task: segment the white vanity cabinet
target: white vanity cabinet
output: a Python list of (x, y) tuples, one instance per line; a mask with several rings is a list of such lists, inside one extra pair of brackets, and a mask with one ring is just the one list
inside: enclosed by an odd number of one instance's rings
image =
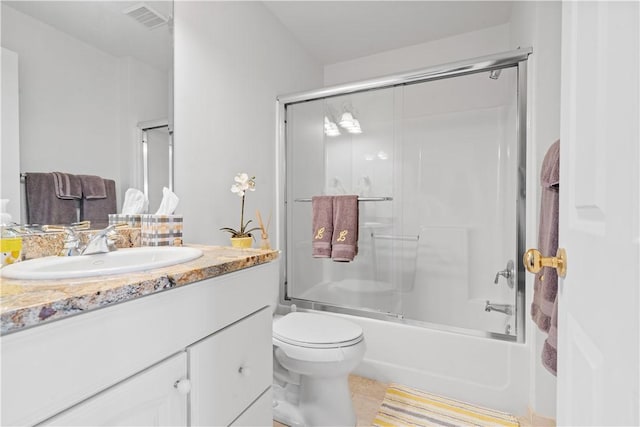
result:
[[(271, 337), (272, 313), (269, 307), (223, 330), (188, 348), (192, 381), (191, 400), (192, 404), (191, 423), (195, 426), (228, 426), (248, 407), (265, 392), (269, 391), (272, 381), (272, 341)], [(269, 415), (267, 419), (271, 420), (271, 406), (269, 406)]]
[(187, 389), (183, 386), (177, 388), (178, 383), (188, 384), (186, 354), (183, 352), (134, 376), (58, 415), (39, 425), (54, 426), (93, 426), (97, 425), (116, 426), (187, 426)]
[(272, 425), (270, 387), (272, 379), (271, 308), (277, 291), (278, 265), (275, 261), (219, 276), (6, 335), (2, 337), (1, 425), (146, 425)]

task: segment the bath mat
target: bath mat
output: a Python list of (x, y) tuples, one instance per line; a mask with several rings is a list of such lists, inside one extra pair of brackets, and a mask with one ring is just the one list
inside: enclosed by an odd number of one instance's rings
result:
[(373, 422), (373, 426), (379, 427), (424, 426), (446, 426), (450, 427), (467, 426), (519, 426), (517, 419), (513, 416), (506, 413), (469, 404), (396, 384), (391, 384), (387, 389), (383, 402)]

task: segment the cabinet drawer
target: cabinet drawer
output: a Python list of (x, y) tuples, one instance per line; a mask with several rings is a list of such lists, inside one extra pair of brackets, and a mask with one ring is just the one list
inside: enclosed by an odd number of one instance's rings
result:
[(255, 427), (260, 426), (273, 427), (273, 399), (271, 389), (268, 389), (243, 413), (230, 425), (233, 427)]
[(179, 391), (173, 384), (187, 376), (187, 355), (183, 352), (142, 372), (44, 422), (41, 426), (95, 426), (99, 425), (110, 426), (181, 426), (187, 424), (187, 394)]
[(192, 386), (191, 396), (192, 408), (191, 419), (193, 425), (210, 426), (228, 425), (271, 385), (272, 379), (272, 314), (268, 307), (210, 336), (188, 348)]

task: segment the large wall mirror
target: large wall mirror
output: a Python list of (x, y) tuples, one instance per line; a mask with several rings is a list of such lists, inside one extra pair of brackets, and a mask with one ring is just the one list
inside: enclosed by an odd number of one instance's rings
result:
[[(131, 187), (143, 190), (142, 136), (139, 124), (151, 121), (163, 121), (167, 123), (165, 138), (170, 138), (172, 131), (172, 94), (173, 44), (172, 25), (173, 5), (171, 1), (2, 1), (1, 14), (3, 132), (2, 139), (2, 197), (11, 199), (8, 208), (15, 220), (26, 222), (25, 210), (18, 202), (22, 200), (20, 173), (58, 171), (76, 174), (98, 175), (116, 182), (117, 206), (121, 209), (124, 192)], [(159, 188), (149, 187), (150, 200), (162, 194), (162, 185), (173, 180), (168, 175), (172, 169), (166, 162), (151, 167), (157, 173), (167, 173), (166, 179), (159, 179)], [(160, 162), (167, 161), (168, 153), (159, 153)], [(157, 206), (149, 206), (149, 211), (153, 213)], [(168, 141), (160, 141), (166, 150)], [(163, 140), (160, 136), (149, 141)]]

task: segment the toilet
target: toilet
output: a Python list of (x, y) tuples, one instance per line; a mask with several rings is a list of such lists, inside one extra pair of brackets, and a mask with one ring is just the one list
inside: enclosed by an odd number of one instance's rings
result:
[(273, 388), (274, 396), (274, 420), (290, 426), (356, 426), (356, 417), (351, 400), (351, 395), (348, 384), (348, 376), (362, 360), (366, 349), (362, 328), (357, 324), (335, 316), (304, 312), (293, 312), (273, 320), (274, 376)]

